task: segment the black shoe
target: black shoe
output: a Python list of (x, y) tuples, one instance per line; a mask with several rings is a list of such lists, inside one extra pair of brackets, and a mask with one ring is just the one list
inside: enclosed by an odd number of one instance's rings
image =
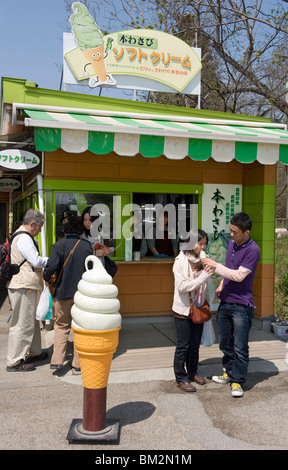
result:
[(41, 354), (37, 356), (29, 356), (26, 361), (26, 363), (30, 363), (33, 362), (46, 360), (48, 358), (48, 354), (45, 350), (44, 352), (41, 352)]
[(22, 359), (19, 364), (18, 364), (14, 366), (7, 366), (7, 372), (27, 372), (32, 371), (36, 369), (33, 363), (28, 363), (26, 362)]
[(63, 368), (63, 365), (61, 364), (50, 364), (50, 369), (53, 369), (58, 370)]

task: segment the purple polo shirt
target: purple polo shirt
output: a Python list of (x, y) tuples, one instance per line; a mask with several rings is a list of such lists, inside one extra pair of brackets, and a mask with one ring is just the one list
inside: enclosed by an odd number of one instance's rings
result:
[(226, 279), (224, 279), (220, 297), (224, 301), (228, 303), (235, 303), (247, 305), (254, 307), (252, 287), (253, 289), (253, 284), (256, 268), (260, 258), (260, 250), (257, 244), (249, 237), (249, 240), (243, 244), (238, 246), (233, 240), (230, 241), (226, 256), (226, 267), (236, 270), (241, 266), (250, 270), (250, 274), (241, 282), (237, 282)]

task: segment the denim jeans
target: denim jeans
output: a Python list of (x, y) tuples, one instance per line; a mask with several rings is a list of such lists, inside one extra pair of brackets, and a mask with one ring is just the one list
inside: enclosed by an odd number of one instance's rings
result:
[(185, 382), (189, 382), (189, 376), (193, 377), (197, 373), (199, 358), (199, 351), (203, 328), (203, 324), (196, 324), (192, 323), (191, 318), (183, 319), (174, 317), (177, 337), (177, 343), (174, 358), (174, 371), (177, 383)]
[(229, 382), (244, 383), (246, 376), (249, 363), (249, 348), (248, 344), (249, 332), (251, 327), (254, 308), (246, 305), (238, 304), (231, 304), (221, 301), (218, 311), (217, 319), (219, 336), (219, 348), (223, 353), (222, 364), (229, 378)]

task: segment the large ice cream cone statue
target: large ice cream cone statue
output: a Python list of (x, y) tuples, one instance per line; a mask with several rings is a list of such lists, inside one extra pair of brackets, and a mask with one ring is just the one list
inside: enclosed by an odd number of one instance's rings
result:
[[(121, 316), (119, 312), (120, 303), (117, 298), (118, 292), (117, 288), (112, 282), (112, 277), (108, 274), (99, 258), (93, 255), (86, 257), (85, 264), (86, 269), (78, 285), (78, 289), (74, 297), (74, 304), (71, 310), (72, 320), (72, 328), (74, 332), (74, 343), (80, 359), (80, 365), (83, 383), (84, 387), (94, 389), (105, 388), (107, 385), (112, 358), (118, 344), (118, 340), (119, 330), (121, 326)], [(92, 264), (92, 269), (88, 269), (90, 261)]]
[[(74, 297), (74, 304), (71, 310), (72, 320), (72, 328), (74, 332), (74, 344), (79, 355), (81, 372), (84, 389), (84, 409), (83, 430), (90, 432), (99, 432), (105, 428), (106, 418), (106, 392), (112, 359), (118, 344), (119, 331), (121, 327), (120, 303), (117, 298), (118, 289), (112, 282), (112, 278), (105, 269), (100, 259), (92, 255), (86, 258), (85, 263), (86, 270), (83, 274)], [(92, 263), (92, 269), (88, 269)]]
[(101, 82), (105, 82), (107, 79), (104, 60), (104, 41), (100, 30), (94, 19), (90, 16), (86, 7), (80, 2), (73, 2), (72, 7), (74, 13), (70, 18), (70, 22), (72, 26), (72, 30), (74, 34), (75, 40), (85, 56), (91, 64), (95, 73)]
[(118, 344), (119, 328), (111, 330), (97, 331), (93, 331), (83, 330), (73, 327), (74, 333), (74, 343), (80, 359), (80, 365), (83, 384), (85, 388), (92, 389), (99, 389), (107, 387), (108, 381), (113, 355), (116, 350)]

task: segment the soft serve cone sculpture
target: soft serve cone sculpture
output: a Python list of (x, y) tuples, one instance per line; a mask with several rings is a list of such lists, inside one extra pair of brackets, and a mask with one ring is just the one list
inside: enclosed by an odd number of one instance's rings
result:
[(99, 78), (101, 82), (105, 82), (107, 78), (104, 60), (104, 41), (100, 30), (94, 19), (90, 16), (86, 6), (79, 2), (73, 2), (72, 7), (74, 14), (70, 17), (70, 21), (76, 42), (89, 62), (92, 66), (95, 73)]
[[(86, 270), (83, 274), (74, 297), (74, 304), (71, 310), (72, 320), (72, 328), (74, 332), (74, 343), (80, 359), (80, 364), (83, 384), (86, 389), (101, 389), (107, 386), (110, 369), (113, 355), (118, 344), (119, 332), (121, 325), (121, 316), (119, 312), (120, 304), (119, 300), (117, 299), (118, 291), (117, 287), (112, 283), (112, 278), (107, 272), (98, 257), (92, 255), (86, 258), (85, 263)], [(88, 269), (88, 263), (92, 262), (94, 268)]]

